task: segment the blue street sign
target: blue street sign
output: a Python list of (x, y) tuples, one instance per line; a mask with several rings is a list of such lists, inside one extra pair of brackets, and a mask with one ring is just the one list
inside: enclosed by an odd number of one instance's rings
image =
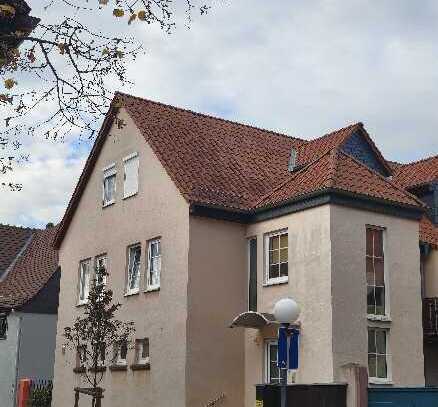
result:
[[(281, 369), (285, 369), (294, 370), (298, 369), (299, 353), (299, 331), (295, 329), (290, 330), (286, 327), (281, 326), (278, 331), (278, 355), (277, 366)], [(290, 336), (290, 341), (289, 338), (289, 334)]]
[(299, 331), (295, 329), (293, 329), (289, 347), (289, 368), (290, 370), (294, 370), (298, 369), (299, 359)]
[(278, 358), (277, 365), (280, 369), (284, 369), (287, 368), (288, 354), (288, 347), (287, 328), (285, 327), (280, 327), (278, 333)]

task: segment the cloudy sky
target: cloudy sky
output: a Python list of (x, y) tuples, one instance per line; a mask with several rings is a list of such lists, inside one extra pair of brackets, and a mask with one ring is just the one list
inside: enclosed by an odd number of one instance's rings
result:
[[(330, 0), (227, 0), (213, 9), (208, 16), (196, 17), (189, 31), (181, 23), (172, 36), (165, 35), (158, 30), (138, 25), (129, 28), (144, 44), (147, 52), (128, 67), (135, 86), (123, 90), (136, 95), (309, 139), (314, 138), (352, 122), (362, 121), (387, 158), (404, 162), (415, 160), (438, 153), (438, 116), (436, 109), (438, 98), (438, 2), (434, 0), (418, 2), (407, 0), (360, 1)], [(1, 192), (0, 209), (0, 222), (30, 226), (42, 226), (48, 221), (59, 222), (91, 146), (89, 142), (70, 140), (64, 144), (36, 140), (23, 140), (31, 155), (30, 162), (15, 171), (16, 181), (24, 183), (22, 192)], [(44, 18), (40, 0), (29, 0), (35, 15)], [(104, 30), (115, 25), (110, 16), (103, 16), (98, 20)], [(47, 18), (54, 19), (61, 17), (67, 10), (59, 9), (50, 11)], [(122, 23), (117, 29), (129, 29)]]

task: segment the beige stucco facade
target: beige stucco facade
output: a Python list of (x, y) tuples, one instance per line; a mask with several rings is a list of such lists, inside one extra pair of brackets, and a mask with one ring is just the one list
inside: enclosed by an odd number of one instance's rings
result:
[[(128, 124), (123, 129), (113, 128), (104, 145), (60, 249), (60, 263), (62, 272), (58, 321), (54, 391), (54, 406), (60, 407), (73, 405), (73, 385), (79, 384), (79, 375), (74, 374), (75, 360), (74, 352), (67, 350), (64, 355), (62, 348), (64, 327), (71, 324), (81, 308), (76, 306), (79, 261), (104, 253), (108, 255), (109, 287), (114, 290), (114, 298), (123, 304), (118, 319), (135, 321), (137, 338), (149, 337), (150, 343), (151, 371), (106, 372), (103, 384), (105, 391), (105, 407), (119, 407), (126, 404), (132, 407), (143, 407), (148, 405), (183, 406), (186, 395), (185, 375), (187, 300), (189, 225), (188, 205), (129, 118), (122, 111), (121, 116)], [(162, 278), (160, 291), (144, 293), (145, 284), (144, 280), (146, 241), (160, 236), (162, 245)], [(129, 297), (124, 296), (127, 256), (127, 246), (141, 242), (142, 248), (140, 293)], [(140, 164), (139, 173), (139, 191), (137, 195), (122, 201), (123, 179), (122, 158), (138, 151)], [(117, 173), (116, 204), (102, 209), (102, 169), (112, 163), (116, 163)], [(133, 350), (128, 355), (128, 364), (132, 364)], [(165, 396), (165, 405), (161, 401)]]
[[(105, 372), (105, 407), (131, 406), (202, 407), (220, 397), (222, 407), (251, 406), (255, 404), (255, 385), (265, 380), (265, 341), (276, 337), (276, 330), (272, 327), (261, 330), (229, 328), (232, 318), (248, 309), (248, 239), (257, 237), (257, 281), (258, 311), (271, 313), (276, 301), (285, 296), (293, 296), (301, 306), (300, 367), (294, 379), (300, 383), (331, 383), (343, 380), (343, 366), (352, 362), (367, 366), (367, 326), (378, 324), (390, 328), (390, 343), (392, 382), (397, 385), (424, 385), (418, 233), (418, 221), (328, 204), (249, 225), (190, 215), (188, 205), (128, 115), (122, 109), (120, 116), (127, 124), (121, 129), (111, 128), (60, 249), (60, 263), (62, 271), (55, 368), (54, 407), (73, 406), (73, 387), (80, 384), (80, 376), (74, 373), (75, 353), (63, 348), (63, 328), (71, 324), (82, 308), (77, 306), (78, 262), (104, 253), (108, 255), (109, 287), (113, 289), (115, 300), (123, 303), (118, 318), (135, 321), (137, 338), (150, 338), (151, 371)], [(386, 228), (385, 250), (390, 321), (383, 322), (369, 321), (366, 316), (365, 225), (374, 225)], [(288, 230), (289, 279), (287, 283), (269, 286), (265, 284), (265, 234), (284, 229)], [(161, 236), (162, 248), (161, 289), (155, 292), (145, 292), (145, 257), (147, 241)], [(125, 297), (127, 246), (136, 243), (142, 244), (141, 282), (139, 294)], [(122, 159), (136, 151), (139, 155), (139, 190), (136, 196), (122, 200), (123, 174)], [(116, 162), (117, 176), (117, 195), (115, 204), (102, 209), (102, 169)], [(133, 350), (128, 355), (128, 365), (133, 362)]]

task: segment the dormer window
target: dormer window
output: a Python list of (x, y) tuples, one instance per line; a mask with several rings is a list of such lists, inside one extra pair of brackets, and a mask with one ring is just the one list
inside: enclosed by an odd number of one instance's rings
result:
[(116, 168), (114, 163), (103, 170), (103, 205), (104, 207), (115, 203), (116, 181)]

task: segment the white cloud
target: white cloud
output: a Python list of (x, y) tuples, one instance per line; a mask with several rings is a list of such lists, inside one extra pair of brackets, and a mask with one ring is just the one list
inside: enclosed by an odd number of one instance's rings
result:
[[(353, 121), (363, 121), (373, 138), (388, 158), (407, 161), (438, 153), (438, 116), (435, 111), (438, 98), (438, 3), (434, 0), (424, 0), (420, 6), (410, 0), (389, 0), (382, 2), (371, 2), (364, 0), (317, 0), (301, 1), (232, 0), (221, 2), (205, 17), (196, 17), (191, 29), (187, 30), (180, 25), (175, 33), (168, 37), (157, 29), (135, 24), (129, 30), (140, 35), (147, 52), (129, 67), (136, 86), (124, 90), (140, 96), (269, 128), (276, 129), (306, 138), (313, 138)], [(70, 160), (70, 144), (46, 145), (36, 141), (30, 147), (33, 162), (17, 172), (24, 181), (24, 191), (7, 196), (0, 206), (0, 221), (28, 224), (39, 224), (59, 218), (71, 193), (88, 149), (82, 149)], [(120, 30), (124, 23), (116, 25), (111, 18), (88, 16), (87, 20)], [(34, 0), (29, 3), (40, 13), (41, 0)]]

